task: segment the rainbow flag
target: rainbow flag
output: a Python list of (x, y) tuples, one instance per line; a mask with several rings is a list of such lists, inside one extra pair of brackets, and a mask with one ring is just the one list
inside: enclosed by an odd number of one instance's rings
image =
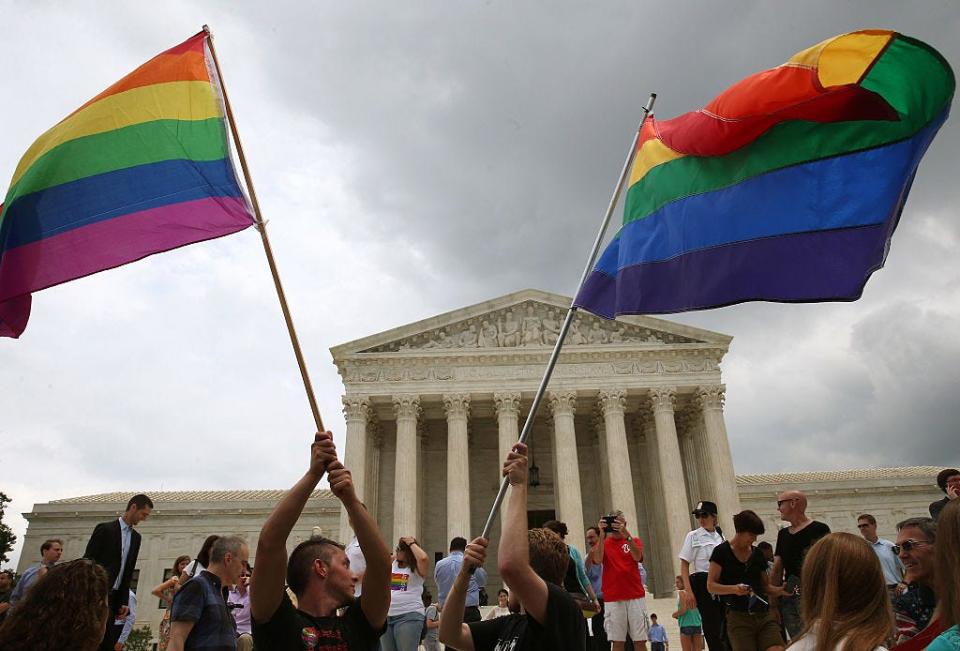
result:
[(32, 292), (144, 258), (149, 255), (240, 231), (255, 223), (252, 211), (235, 173), (228, 144), (220, 86), (206, 42), (206, 32), (201, 32), (179, 45), (156, 56), (79, 108), (36, 140), (19, 162), (0, 210), (0, 336), (18, 337), (26, 326), (30, 312)]
[(751, 76), (732, 86), (702, 109), (665, 121), (647, 120), (641, 130), (626, 196), (623, 225), (580, 289), (574, 304), (599, 315), (672, 313), (758, 300), (789, 302), (857, 300), (872, 272), (881, 268), (920, 160), (948, 114), (956, 82), (949, 64), (929, 45), (890, 30), (865, 30), (834, 37), (795, 55), (786, 64)]

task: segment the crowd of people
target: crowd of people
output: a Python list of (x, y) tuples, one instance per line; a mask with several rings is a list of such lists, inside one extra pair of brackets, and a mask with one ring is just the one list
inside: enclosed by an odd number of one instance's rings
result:
[[(453, 537), (448, 555), (434, 565), (437, 602), (424, 587), (429, 569), (428, 555), (414, 536), (400, 536), (392, 552), (353, 486), (351, 473), (340, 461), (330, 432), (315, 435), (306, 472), (276, 505), (260, 532), (252, 565), (248, 541), (233, 535), (209, 535), (194, 559), (184, 554), (174, 561), (168, 579), (150, 591), (166, 606), (159, 633), (159, 651), (349, 649), (404, 651), (451, 649), (495, 651), (556, 650), (668, 651), (670, 640), (656, 613), (647, 613), (643, 542), (619, 510), (603, 516), (587, 532), (584, 553), (566, 542), (567, 524), (554, 520), (532, 530), (527, 527), (528, 458), (525, 444), (515, 444), (502, 466), (510, 487), (496, 562), (504, 586), (497, 594), (497, 606), (482, 618), (479, 597), (487, 583), (487, 538)], [(777, 532), (775, 545), (756, 541), (766, 533), (762, 518), (749, 509), (733, 515), (733, 535), (723, 536), (716, 503), (700, 500), (693, 512), (699, 526), (687, 535), (677, 553), (676, 618), (681, 651), (777, 651), (787, 648), (803, 651), (958, 650), (960, 639), (960, 470), (941, 471), (937, 481), (946, 496), (930, 506), (930, 517), (910, 517), (897, 524), (896, 543), (878, 537), (876, 517), (866, 512), (856, 519), (860, 534), (832, 533), (827, 525), (807, 517), (807, 497), (799, 490), (779, 494), (776, 507), (787, 526)], [(129, 588), (142, 541), (135, 527), (149, 517), (154, 506), (148, 495), (133, 495), (120, 518), (96, 525), (81, 559), (59, 564), (64, 544), (57, 538), (42, 542), (40, 563), (26, 570), (14, 587), (12, 572), (0, 572), (0, 651), (121, 650), (135, 618), (136, 593)], [(324, 476), (345, 510), (354, 535), (346, 545), (318, 535), (297, 544), (288, 555), (287, 542), (313, 490)]]

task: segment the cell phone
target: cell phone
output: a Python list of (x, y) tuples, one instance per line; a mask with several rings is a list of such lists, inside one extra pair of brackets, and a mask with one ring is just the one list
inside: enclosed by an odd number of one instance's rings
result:
[(617, 516), (613, 515), (604, 515), (602, 519), (604, 523), (603, 527), (603, 531), (607, 533), (612, 533), (614, 530), (612, 525), (615, 521)]

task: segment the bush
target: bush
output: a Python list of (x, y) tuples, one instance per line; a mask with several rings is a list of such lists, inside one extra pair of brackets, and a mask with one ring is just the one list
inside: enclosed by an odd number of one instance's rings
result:
[(152, 639), (152, 629), (148, 626), (144, 626), (133, 630), (128, 637), (126, 643), (123, 647), (124, 651), (150, 651)]

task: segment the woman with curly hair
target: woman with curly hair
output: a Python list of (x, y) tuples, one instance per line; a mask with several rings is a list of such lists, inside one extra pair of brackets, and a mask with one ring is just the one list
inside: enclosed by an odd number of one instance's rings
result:
[(801, 609), (806, 626), (789, 647), (794, 651), (886, 651), (885, 643), (894, 633), (893, 613), (882, 570), (877, 555), (868, 543), (859, 536), (848, 533), (832, 533), (822, 538), (809, 549), (803, 566), (801, 580)]
[(171, 610), (174, 596), (180, 587), (180, 577), (191, 560), (190, 555), (180, 555), (174, 562), (170, 578), (154, 588), (150, 593), (158, 598), (167, 606), (159, 627), (159, 638), (158, 651), (166, 651), (169, 642), (171, 622)]
[(87, 559), (79, 559), (53, 567), (33, 585), (25, 597), (11, 613), (0, 629), (0, 649), (7, 651), (61, 651), (65, 649), (80, 651), (95, 651), (104, 635), (108, 614), (108, 576), (101, 566)]

